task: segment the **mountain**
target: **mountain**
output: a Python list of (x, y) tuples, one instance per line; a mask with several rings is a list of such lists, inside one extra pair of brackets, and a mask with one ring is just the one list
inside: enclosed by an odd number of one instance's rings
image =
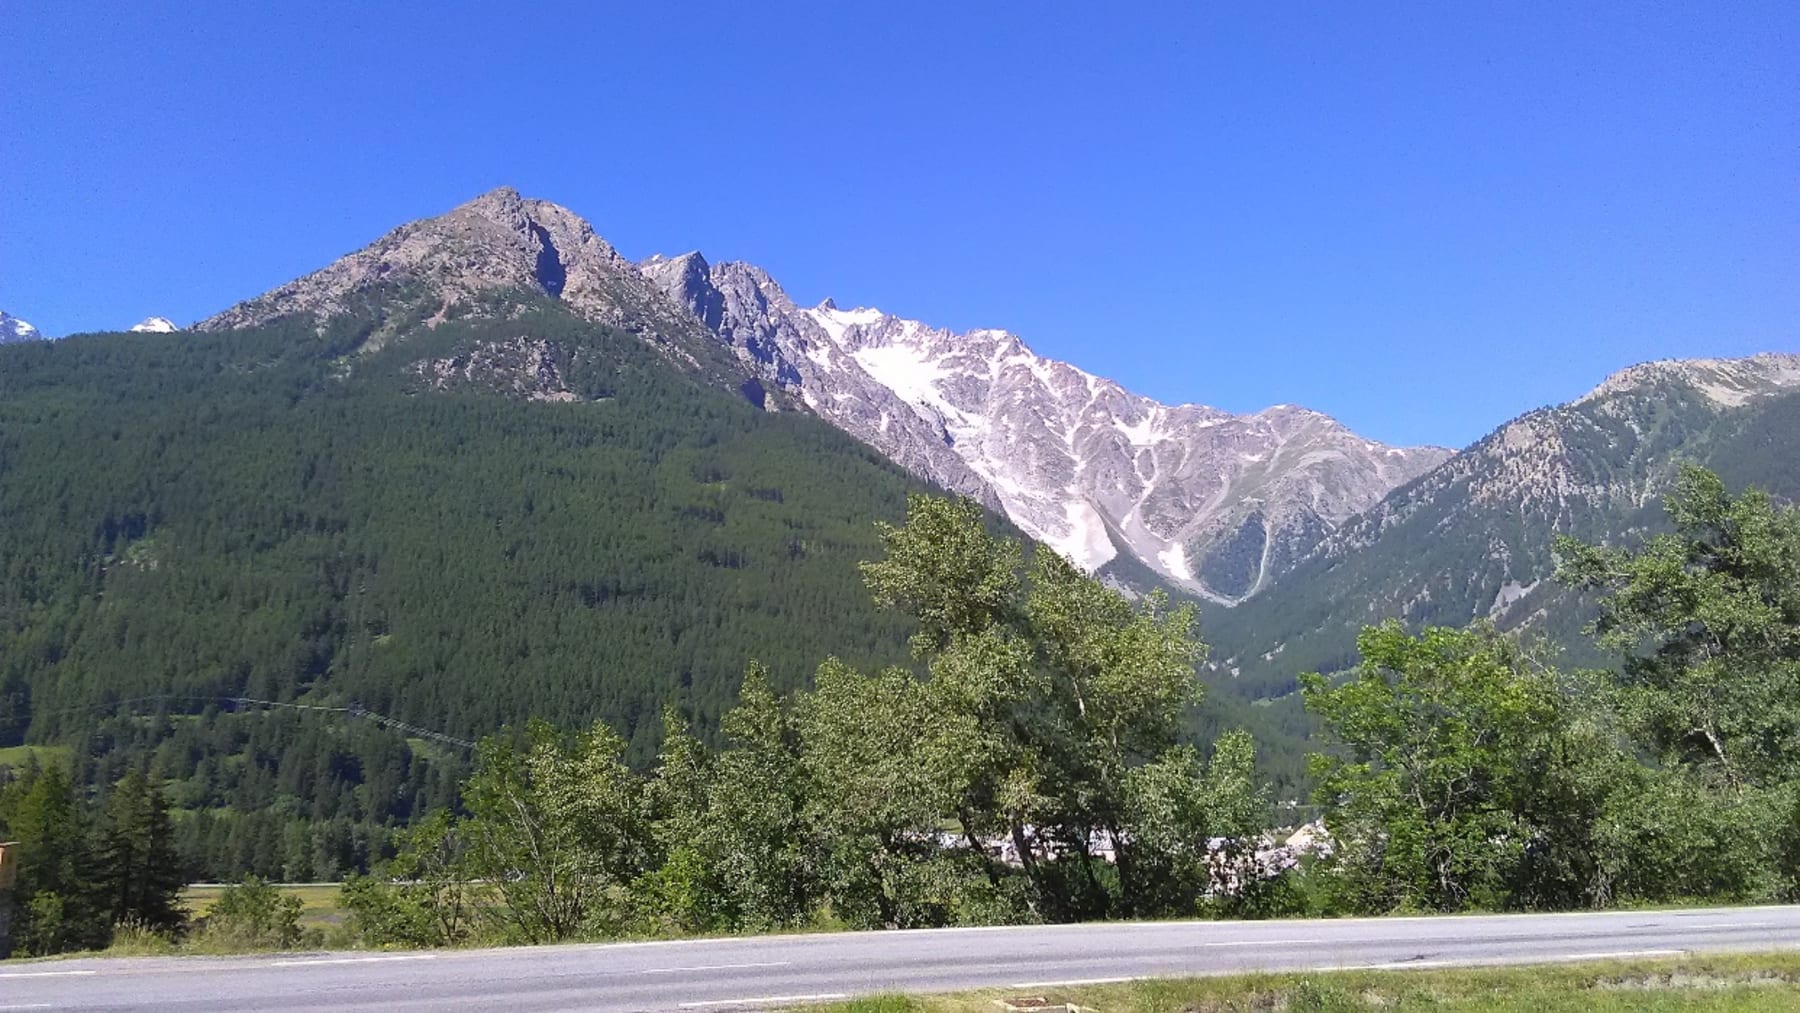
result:
[(871, 602), (856, 565), (881, 553), (874, 522), (902, 520), (907, 494), (927, 487), (869, 447), (803, 411), (770, 412), (745, 399), (750, 376), (716, 338), (601, 242), (551, 209), (499, 192), (439, 219), (417, 224), (180, 335), (96, 334), (0, 347), (0, 708), (0, 748), (27, 743), (65, 748), (86, 785), (111, 785), (129, 768), (154, 765), (171, 783), (185, 860), (210, 877), (331, 878), (379, 859), (387, 829), (453, 803), (470, 741), (539, 716), (572, 728), (603, 719), (627, 738), (634, 763), (654, 755), (667, 704), (712, 736), (751, 658), (765, 663), (778, 685), (801, 685), (829, 655), (866, 669), (907, 662), (907, 623)]
[(44, 336), (33, 325), (22, 319), (0, 311), (0, 344), (44, 340)]
[(1530, 628), (1573, 648), (1573, 661), (1589, 661), (1579, 632), (1592, 610), (1552, 582), (1551, 544), (1558, 533), (1618, 543), (1664, 527), (1660, 499), (1683, 460), (1711, 466), (1736, 485), (1757, 484), (1788, 497), (1800, 497), (1800, 461), (1791, 449), (1800, 438), (1800, 354), (1766, 354), (1735, 360), (1708, 359), (1652, 362), (1620, 371), (1571, 403), (1535, 410), (1512, 420), (1331, 533), (1266, 594), (1232, 611), (1207, 616), (1215, 669), (1249, 696), (1276, 696), (1291, 691), (1297, 672), (1341, 669), (1353, 661), (1355, 633), (1361, 626), (1395, 616), (1413, 625), (1463, 625), (1482, 618), (1504, 628)]
[[(749, 376), (692, 315), (673, 303), (578, 216), (558, 205), (524, 197), (503, 186), (437, 217), (411, 222), (319, 270), (197, 323), (194, 330), (209, 331), (252, 326), (296, 316), (322, 321), (349, 315), (377, 314), (380, 320), (355, 353), (362, 356), (379, 350), (396, 335), (433, 328), (451, 318), (506, 316), (522, 293), (545, 298), (585, 320), (636, 336), (676, 365), (727, 387), (752, 382)], [(762, 395), (754, 383), (743, 392), (757, 400)], [(509, 353), (497, 348), (492, 355), (509, 360)]]
[[(1263, 589), (1339, 524), (1448, 456), (1437, 448), (1395, 449), (1361, 438), (1323, 415), (1286, 404), (1244, 417), (1199, 405), (1164, 406), (1065, 363), (1044, 359), (1004, 330), (952, 332), (868, 309), (799, 308), (766, 272), (742, 262), (712, 265), (697, 253), (631, 264), (572, 211), (502, 188), (437, 217), (403, 225), (359, 252), (197, 324), (199, 331), (259, 324), (294, 315), (323, 320), (377, 306), (382, 319), (345, 368), (402, 332), (431, 328), (448, 317), (507, 313), (506, 293), (528, 293), (552, 300), (586, 320), (631, 333), (660, 350), (672, 363), (770, 410), (799, 409), (820, 416), (926, 481), (974, 497), (1090, 570), (1143, 572), (1215, 601), (1236, 602)], [(500, 381), (526, 397), (567, 398), (555, 349), (506, 341), (459, 359), (418, 360), (417, 372), (437, 386)]]
[(172, 333), (181, 329), (167, 318), (156, 316), (151, 316), (131, 327), (129, 332), (148, 333)]
[(1135, 560), (1176, 586), (1222, 603), (1240, 601), (1262, 590), (1344, 521), (1450, 456), (1446, 449), (1389, 447), (1358, 436), (1325, 415), (1287, 404), (1240, 416), (1198, 404), (1164, 405), (1066, 363), (1040, 357), (1009, 331), (986, 329), (957, 333), (868, 308), (798, 307), (767, 272), (743, 263), (708, 264), (700, 254), (651, 258), (639, 267), (770, 383), (790, 392), (808, 408), (922, 477), (1003, 510), (1021, 529), (1092, 571)]

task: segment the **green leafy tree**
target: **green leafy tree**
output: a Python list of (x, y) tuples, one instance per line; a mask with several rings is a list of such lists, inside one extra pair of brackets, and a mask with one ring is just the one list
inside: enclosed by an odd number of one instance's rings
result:
[(1653, 538), (1638, 549), (1587, 545), (1565, 537), (1557, 542), (1559, 580), (1601, 593), (1601, 615), (1594, 628), (1605, 645), (1628, 652), (1623, 674), (1625, 709), (1651, 745), (1671, 761), (1696, 764), (1728, 785), (1770, 786), (1800, 779), (1800, 509), (1775, 506), (1766, 494), (1753, 488), (1733, 497), (1713, 473), (1693, 466), (1685, 467), (1665, 505), (1676, 531)]
[(1146, 883), (1146, 907), (1169, 912), (1190, 911), (1200, 898), (1244, 891), (1261, 872), (1255, 868), (1255, 850), (1267, 825), (1268, 801), (1265, 789), (1256, 777), (1254, 744), (1249, 734), (1239, 731), (1220, 736), (1209, 764), (1203, 764), (1193, 747), (1174, 747), (1153, 761), (1131, 768), (1124, 776), (1124, 824), (1140, 864), (1136, 874)]
[(663, 715), (663, 740), (654, 777), (645, 785), (644, 802), (650, 837), (656, 851), (653, 868), (632, 885), (633, 900), (652, 924), (646, 927), (659, 930), (665, 924), (678, 931), (700, 932), (729, 926), (731, 917), (727, 891), (718, 874), (720, 837), (712, 831), (710, 805), (713, 758), (673, 707), (665, 707)]
[[(958, 730), (943, 746), (944, 767), (958, 795), (950, 801), (973, 850), (996, 835), (1010, 838), (1031, 887), (1026, 901), (1038, 917), (1063, 919), (1107, 913), (1148, 913), (1164, 902), (1163, 856), (1143, 854), (1151, 845), (1129, 832), (1128, 776), (1136, 767), (1163, 759), (1178, 767), (1177, 740), (1182, 717), (1201, 697), (1196, 667), (1204, 656), (1191, 607), (1171, 608), (1159, 594), (1134, 605), (1052, 552), (1038, 551), (1026, 577), (1019, 545), (987, 532), (980, 510), (973, 503), (914, 496), (905, 527), (882, 527), (885, 558), (864, 566), (865, 579), (878, 602), (898, 607), (920, 623), (913, 650), (928, 662), (930, 713)], [(1106, 840), (1117, 859), (1116, 891), (1102, 882), (1090, 851), (1096, 838)]]
[(1335, 686), (1316, 673), (1302, 678), (1305, 701), (1341, 750), (1313, 755), (1312, 762), (1327, 827), (1339, 845), (1333, 868), (1343, 905), (1358, 911), (1381, 912), (1397, 909), (1449, 910), (1513, 905), (1530, 855), (1549, 850), (1584, 852), (1593, 810), (1607, 802), (1610, 780), (1572, 802), (1573, 820), (1554, 820), (1556, 794), (1570, 782), (1571, 743), (1597, 741), (1570, 737), (1569, 704), (1555, 673), (1537, 664), (1514, 643), (1483, 630), (1428, 629), (1416, 638), (1391, 621), (1365, 630), (1357, 642), (1364, 660), (1345, 683)]
[(467, 790), (469, 817), (461, 829), (467, 840), (469, 872), (492, 884), (503, 900), (496, 913), (514, 937), (533, 942), (567, 939), (591, 928), (589, 920), (608, 916), (607, 905), (615, 893), (643, 870), (646, 845), (638, 780), (622, 762), (623, 740), (602, 723), (574, 737), (562, 735), (546, 722), (532, 721), (519, 747), (498, 739), (486, 740)]
[(796, 720), (802, 745), (801, 760), (807, 781), (806, 822), (818, 837), (823, 857), (823, 877), (834, 914), (858, 927), (912, 927), (953, 923), (991, 907), (992, 884), (982, 871), (986, 860), (973, 863), (941, 854), (938, 837), (946, 816), (965, 793), (967, 772), (956, 742), (967, 732), (968, 722), (939, 709), (927, 686), (900, 668), (867, 677), (832, 659), (818, 669), (814, 690), (799, 701)]
[(371, 945), (444, 946), (457, 944), (470, 938), (480, 906), (477, 901), (478, 885), (470, 882), (465, 827), (446, 810), (439, 810), (397, 836), (398, 854), (381, 870), (381, 876), (350, 876), (341, 888), (341, 903), (351, 914), (360, 937)]
[(816, 845), (805, 820), (806, 788), (793, 716), (769, 686), (764, 668), (753, 663), (744, 677), (739, 704), (722, 718), (723, 730), (731, 743), (713, 762), (707, 809), (707, 826), (698, 837), (698, 849), (711, 860), (723, 890), (727, 920), (736, 928), (764, 929), (801, 924), (811, 915), (818, 896), (819, 872)]
[(203, 918), (199, 934), (205, 947), (233, 950), (290, 949), (299, 945), (304, 935), (299, 923), (302, 905), (298, 897), (281, 892), (276, 886), (255, 876), (247, 876), (240, 882), (226, 887)]

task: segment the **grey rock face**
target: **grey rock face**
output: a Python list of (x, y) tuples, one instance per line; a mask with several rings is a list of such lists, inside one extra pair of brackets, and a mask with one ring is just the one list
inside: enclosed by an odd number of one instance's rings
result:
[(566, 209), (546, 201), (523, 198), (512, 188), (498, 188), (441, 216), (409, 223), (326, 267), (198, 323), (197, 331), (258, 325), (293, 313), (325, 318), (354, 311), (361, 297), (404, 294), (431, 312), (427, 325), (494, 292), (533, 291), (557, 300), (590, 320), (637, 334), (691, 369), (705, 366), (717, 344), (705, 328), (620, 255), (583, 220)]
[(32, 325), (25, 320), (0, 311), (0, 344), (42, 340), (46, 337)]
[(1037, 356), (1015, 335), (997, 329), (955, 333), (868, 309), (842, 310), (829, 302), (803, 310), (761, 269), (742, 263), (708, 265), (697, 253), (671, 259), (653, 257), (640, 268), (755, 369), (822, 416), (924, 478), (998, 507), (1027, 532), (1093, 570), (1128, 552), (1177, 585), (1218, 600), (1232, 602), (1254, 594), (1348, 518), (1450, 456), (1440, 448), (1394, 449), (1359, 437), (1324, 415), (1287, 405), (1242, 417), (1201, 405), (1165, 406), (1074, 367)]

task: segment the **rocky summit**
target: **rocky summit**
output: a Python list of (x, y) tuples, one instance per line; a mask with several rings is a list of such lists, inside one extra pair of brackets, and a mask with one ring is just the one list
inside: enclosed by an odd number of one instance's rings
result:
[(481, 313), (484, 301), (520, 294), (549, 298), (591, 321), (637, 334), (686, 368), (711, 373), (718, 359), (715, 340), (688, 313), (678, 307), (579, 217), (554, 203), (524, 198), (511, 188), (498, 188), (440, 216), (405, 224), (367, 246), (323, 268), (198, 323), (197, 331), (253, 326), (298, 313), (323, 318), (358, 312), (378, 303), (390, 324), (370, 336), (368, 350), (374, 351), (401, 330), (419, 324), (431, 326), (455, 314)]

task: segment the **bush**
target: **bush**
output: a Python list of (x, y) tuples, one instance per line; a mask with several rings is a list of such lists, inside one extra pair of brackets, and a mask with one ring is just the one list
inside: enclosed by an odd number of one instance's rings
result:
[(204, 918), (200, 920), (195, 939), (196, 948), (210, 950), (246, 950), (291, 949), (299, 946), (305, 937), (299, 925), (299, 917), (302, 906), (299, 898), (281, 893), (275, 886), (255, 876), (248, 876), (240, 883), (227, 887)]

